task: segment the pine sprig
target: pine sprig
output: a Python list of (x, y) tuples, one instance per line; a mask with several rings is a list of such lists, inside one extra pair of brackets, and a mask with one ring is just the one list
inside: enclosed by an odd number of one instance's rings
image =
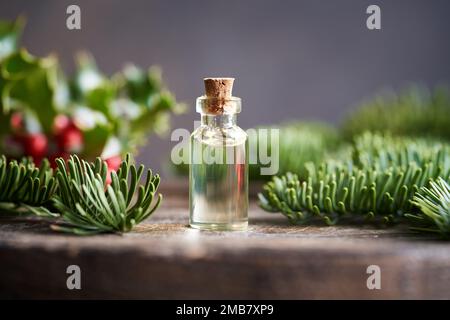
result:
[(300, 182), (297, 175), (289, 173), (280, 177), (274, 177), (272, 181), (266, 184), (263, 189), (263, 193), (259, 194), (260, 204), (263, 209), (273, 212), (282, 212), (292, 223), (306, 223), (316, 216), (331, 225), (337, 223), (342, 216), (362, 216), (367, 219), (380, 218), (386, 222), (393, 221), (412, 208), (411, 199), (419, 188), (438, 176), (439, 170), (434, 168), (431, 162), (421, 167), (412, 162), (405, 170), (395, 167), (382, 171), (378, 171), (371, 169), (359, 169), (349, 170), (344, 168), (328, 174), (325, 168), (314, 169), (307, 181)]
[(450, 186), (443, 178), (438, 178), (437, 181), (432, 181), (428, 187), (422, 187), (418, 193), (414, 197), (412, 203), (421, 209), (421, 214), (406, 214), (405, 216), (411, 219), (411, 222), (416, 225), (413, 229), (424, 232), (432, 232), (439, 233), (445, 237), (450, 237)]
[(40, 166), (36, 167), (32, 160), (28, 158), (24, 158), (20, 161), (14, 160), (8, 161), (5, 156), (0, 156), (0, 204), (3, 212), (15, 213), (19, 213), (32, 211), (36, 213), (45, 214), (44, 211), (38, 210), (40, 206), (47, 204), (54, 193), (56, 188), (56, 182), (53, 176), (53, 171), (50, 167), (49, 163), (46, 159), (42, 161)]
[(351, 158), (356, 166), (360, 168), (366, 168), (370, 167), (379, 170), (384, 170), (393, 166), (405, 169), (412, 161), (419, 165), (423, 165), (428, 162), (434, 162), (435, 166), (442, 168), (442, 172), (450, 169), (450, 144), (436, 140), (424, 139), (415, 139), (396, 137), (389, 134), (377, 134), (366, 132), (356, 137), (355, 137), (351, 152)]
[(352, 151), (354, 161), (342, 161), (325, 163), (317, 167), (311, 163), (307, 165), (308, 172), (306, 180), (300, 180), (296, 174), (289, 173), (280, 177), (275, 177), (263, 187), (263, 192), (259, 195), (261, 207), (267, 211), (283, 213), (292, 223), (306, 223), (315, 217), (323, 220), (328, 224), (336, 224), (341, 217), (348, 216), (352, 217), (379, 218), (385, 221), (392, 221), (413, 209), (412, 199), (419, 189), (438, 177), (448, 180), (450, 175), (450, 154), (448, 147), (437, 145), (427, 145), (424, 141), (400, 140), (378, 135), (367, 135), (361, 139), (357, 139)]
[(145, 169), (142, 164), (138, 169), (133, 163), (129, 153), (117, 172), (111, 172), (111, 185), (106, 185), (107, 169), (106, 163), (97, 158), (96, 163), (89, 163), (73, 155), (69, 160), (67, 166), (62, 159), (57, 159), (58, 169), (56, 175), (59, 186), (59, 192), (53, 199), (54, 205), (61, 214), (62, 222), (51, 227), (55, 230), (83, 235), (107, 232), (128, 232), (135, 226), (150, 216), (160, 205), (162, 195), (156, 193), (160, 180), (159, 175), (153, 175), (151, 170), (147, 170), (145, 185), (138, 185)]

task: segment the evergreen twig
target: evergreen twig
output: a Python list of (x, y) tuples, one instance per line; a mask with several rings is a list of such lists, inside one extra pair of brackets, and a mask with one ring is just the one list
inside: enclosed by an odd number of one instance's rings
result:
[(48, 204), (56, 189), (56, 182), (53, 176), (53, 171), (50, 167), (49, 163), (46, 159), (42, 161), (40, 166), (36, 167), (32, 160), (28, 158), (24, 158), (19, 161), (15, 160), (8, 161), (5, 156), (0, 156), (0, 205), (2, 212), (13, 213), (28, 213), (32, 212), (41, 215), (47, 215), (50, 213), (41, 206)]
[[(111, 185), (106, 185), (107, 169), (106, 163), (99, 158), (93, 163), (89, 163), (75, 156), (71, 156), (67, 164), (61, 159), (57, 159), (58, 169), (56, 175), (59, 186), (59, 192), (53, 199), (54, 205), (61, 214), (62, 222), (51, 226), (54, 230), (84, 235), (106, 232), (128, 232), (137, 224), (149, 217), (158, 207), (163, 196), (156, 193), (160, 180), (159, 175), (153, 175), (151, 170), (147, 170), (145, 185), (138, 185), (145, 169), (142, 164), (138, 169), (133, 163), (129, 153), (117, 172), (111, 172)], [(137, 197), (134, 196), (137, 191)]]
[[(328, 224), (336, 224), (342, 216), (363, 216), (368, 219), (379, 217), (386, 222), (392, 221), (413, 209), (412, 199), (419, 189), (438, 177), (448, 180), (450, 173), (450, 154), (447, 149), (435, 146), (427, 146), (423, 141), (401, 140), (375, 135), (370, 135), (358, 140), (353, 148), (353, 161), (331, 163), (327, 163), (317, 166), (311, 163), (307, 165), (308, 171), (308, 178), (301, 181), (296, 174), (289, 173), (279, 177), (275, 177), (263, 187), (263, 192), (259, 194), (260, 204), (263, 209), (273, 212), (282, 212), (292, 223), (306, 223), (315, 217), (322, 219)], [(374, 141), (379, 139), (380, 149)]]
[(418, 231), (439, 233), (445, 237), (450, 237), (450, 185), (441, 177), (436, 181), (432, 181), (428, 187), (422, 187), (418, 193), (414, 197), (412, 203), (421, 209), (421, 214), (406, 214), (405, 216), (411, 219), (411, 222), (416, 226), (411, 228)]

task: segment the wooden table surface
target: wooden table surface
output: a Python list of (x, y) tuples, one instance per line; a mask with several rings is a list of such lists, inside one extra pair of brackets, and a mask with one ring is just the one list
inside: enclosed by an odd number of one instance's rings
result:
[[(379, 229), (368, 226), (312, 226), (302, 227), (290, 225), (282, 215), (263, 212), (253, 201), (250, 210), (250, 226), (248, 232), (203, 232), (189, 228), (186, 191), (182, 184), (176, 188), (170, 187), (162, 206), (150, 219), (138, 226), (134, 232), (122, 235), (111, 234), (87, 237), (72, 236), (51, 232), (44, 222), (37, 220), (1, 219), (0, 224), (0, 298), (68, 298), (231, 299), (302, 299), (329, 298), (334, 299), (367, 298), (450, 298), (450, 243), (411, 233), (406, 227), (398, 226), (386, 229)], [(66, 270), (69, 265), (78, 265), (81, 269), (81, 290), (68, 290), (66, 285), (67, 275)], [(381, 290), (368, 290), (366, 283), (368, 276), (366, 270), (369, 265), (379, 265), (381, 272)]]

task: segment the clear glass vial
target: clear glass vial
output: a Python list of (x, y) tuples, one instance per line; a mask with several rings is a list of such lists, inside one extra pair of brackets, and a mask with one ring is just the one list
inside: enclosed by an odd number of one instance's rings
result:
[(248, 139), (246, 132), (236, 125), (236, 116), (241, 110), (241, 99), (230, 95), (229, 97), (221, 98), (205, 96), (197, 98), (196, 105), (197, 112), (201, 113), (201, 125), (191, 134), (190, 145), (190, 227), (206, 230), (246, 230), (248, 223)]

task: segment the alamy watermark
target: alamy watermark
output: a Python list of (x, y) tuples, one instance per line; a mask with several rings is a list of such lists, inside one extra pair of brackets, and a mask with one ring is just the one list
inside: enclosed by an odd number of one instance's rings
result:
[(371, 5), (367, 7), (366, 12), (369, 15), (366, 21), (366, 25), (369, 30), (380, 30), (381, 28), (381, 8), (377, 5)]
[(66, 25), (67, 29), (72, 30), (80, 30), (81, 28), (81, 10), (79, 6), (77, 5), (72, 4), (67, 7), (66, 12), (68, 16), (66, 19)]
[(381, 268), (377, 265), (369, 265), (366, 270), (366, 273), (370, 275), (367, 279), (366, 284), (367, 288), (370, 290), (380, 290), (381, 288)]
[(69, 274), (66, 281), (66, 285), (69, 290), (81, 290), (81, 270), (79, 266), (77, 265), (69, 265), (66, 270), (66, 273)]
[[(190, 131), (184, 128), (178, 128), (172, 131), (171, 141), (178, 143), (172, 148), (171, 155), (171, 160), (175, 165), (188, 164), (243, 164), (245, 157), (239, 156), (234, 148), (202, 148), (194, 151), (194, 155), (190, 158), (189, 142), (191, 134)], [(261, 175), (274, 175), (278, 173), (279, 167), (279, 129), (275, 128), (259, 128), (246, 130), (248, 137), (248, 152), (247, 159), (249, 165), (259, 165)], [(196, 120), (194, 127), (199, 126)]]

